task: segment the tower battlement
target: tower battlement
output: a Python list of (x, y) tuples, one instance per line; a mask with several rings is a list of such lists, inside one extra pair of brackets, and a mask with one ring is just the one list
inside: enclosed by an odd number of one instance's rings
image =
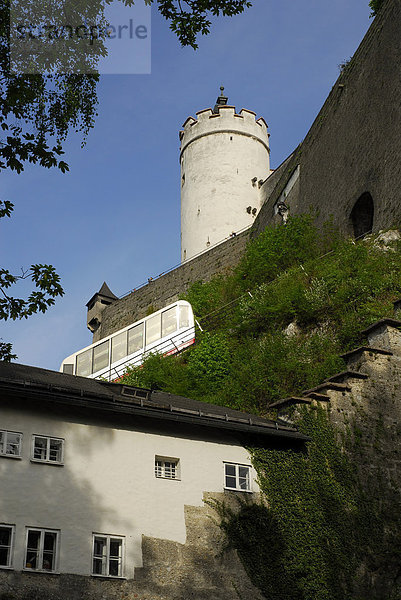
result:
[(190, 143), (201, 136), (217, 133), (232, 133), (254, 137), (258, 139), (266, 148), (270, 153), (268, 126), (263, 117), (256, 119), (256, 113), (247, 109), (242, 108), (238, 114), (234, 106), (224, 105), (226, 106), (219, 106), (216, 113), (210, 108), (196, 112), (196, 118), (191, 116), (187, 118), (179, 135), (181, 143), (181, 154)]

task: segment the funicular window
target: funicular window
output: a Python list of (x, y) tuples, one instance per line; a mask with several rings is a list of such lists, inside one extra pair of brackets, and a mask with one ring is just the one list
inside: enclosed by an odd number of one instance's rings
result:
[(179, 308), (179, 327), (182, 328), (189, 327), (189, 307), (186, 305), (180, 305)]
[(109, 340), (93, 348), (93, 372), (96, 372), (107, 367), (109, 364)]
[(92, 349), (89, 349), (77, 355), (76, 360), (76, 374), (84, 377), (89, 376), (92, 372)]
[(111, 354), (112, 358), (111, 359), (111, 364), (127, 356), (127, 331), (123, 332), (114, 336), (111, 341), (112, 347)]
[(145, 324), (141, 323), (132, 328), (128, 332), (128, 356), (143, 348), (143, 341), (144, 325)]
[(161, 338), (161, 314), (156, 315), (152, 316), (146, 321), (146, 345), (147, 345)]
[(177, 327), (177, 317), (176, 306), (167, 310), (162, 313), (162, 329), (161, 336), (164, 337), (170, 334), (175, 331), (176, 331)]

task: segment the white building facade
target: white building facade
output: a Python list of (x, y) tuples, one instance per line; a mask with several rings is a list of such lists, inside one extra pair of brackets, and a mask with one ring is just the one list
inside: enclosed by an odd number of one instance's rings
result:
[[(67, 573), (97, 578), (134, 579), (136, 568), (142, 567), (142, 535), (185, 544), (186, 538), (184, 506), (203, 506), (204, 492), (219, 493), (231, 492), (247, 496), (258, 491), (256, 475), (243, 440), (251, 435), (273, 440), (298, 441), (303, 437), (289, 427), (276, 428), (273, 423), (221, 407), (209, 406), (186, 399), (122, 386), (16, 365), (9, 365), (9, 381), (2, 393), (0, 427), (0, 569), (41, 573)], [(0, 385), (4, 388), (4, 376)]]

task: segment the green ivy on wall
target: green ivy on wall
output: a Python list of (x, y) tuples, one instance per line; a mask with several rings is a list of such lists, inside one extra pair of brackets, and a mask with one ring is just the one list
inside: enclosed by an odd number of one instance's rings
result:
[(353, 460), (352, 443), (346, 453), (338, 442), (326, 410), (320, 407), (300, 409), (299, 428), (311, 438), (305, 453), (257, 448), (250, 449), (257, 472), (263, 500), (258, 504), (239, 499), (239, 511), (233, 510), (221, 503), (213, 503), (221, 518), (221, 526), (226, 533), (230, 546), (236, 548), (249, 576), (269, 600), (389, 600), (401, 597), (401, 585), (395, 580), (401, 564), (401, 502), (396, 490), (392, 490), (388, 483), (376, 475), (370, 480), (364, 473), (362, 487), (360, 464)]

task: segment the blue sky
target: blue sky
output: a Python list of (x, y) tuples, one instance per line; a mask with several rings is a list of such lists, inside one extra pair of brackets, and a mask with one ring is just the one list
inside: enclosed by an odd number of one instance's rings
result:
[(28, 165), (23, 174), (2, 173), (1, 197), (16, 204), (13, 218), (1, 221), (0, 252), (2, 265), (16, 272), (33, 263), (52, 263), (61, 277), (65, 295), (48, 312), (23, 321), (1, 323), (0, 334), (4, 341), (12, 341), (20, 363), (57, 370), (65, 356), (91, 343), (91, 334), (86, 328), (86, 303), (105, 280), (116, 295), (121, 295), (180, 261), (180, 187), (178, 131), (187, 117), (214, 104), (220, 85), (224, 85), (231, 104), (253, 110), (269, 124), (272, 168), (277, 167), (304, 137), (339, 74), (338, 65), (353, 54), (370, 24), (368, 0), (319, 0), (289, 1), (254, 0), (252, 8), (242, 15), (214, 20), (211, 34), (200, 39), (199, 49), (181, 48), (165, 21), (152, 8), (152, 70), (150, 75), (103, 75), (98, 88), (99, 104), (96, 124), (82, 149), (80, 134), (71, 134), (64, 148), (71, 172), (64, 174)]

